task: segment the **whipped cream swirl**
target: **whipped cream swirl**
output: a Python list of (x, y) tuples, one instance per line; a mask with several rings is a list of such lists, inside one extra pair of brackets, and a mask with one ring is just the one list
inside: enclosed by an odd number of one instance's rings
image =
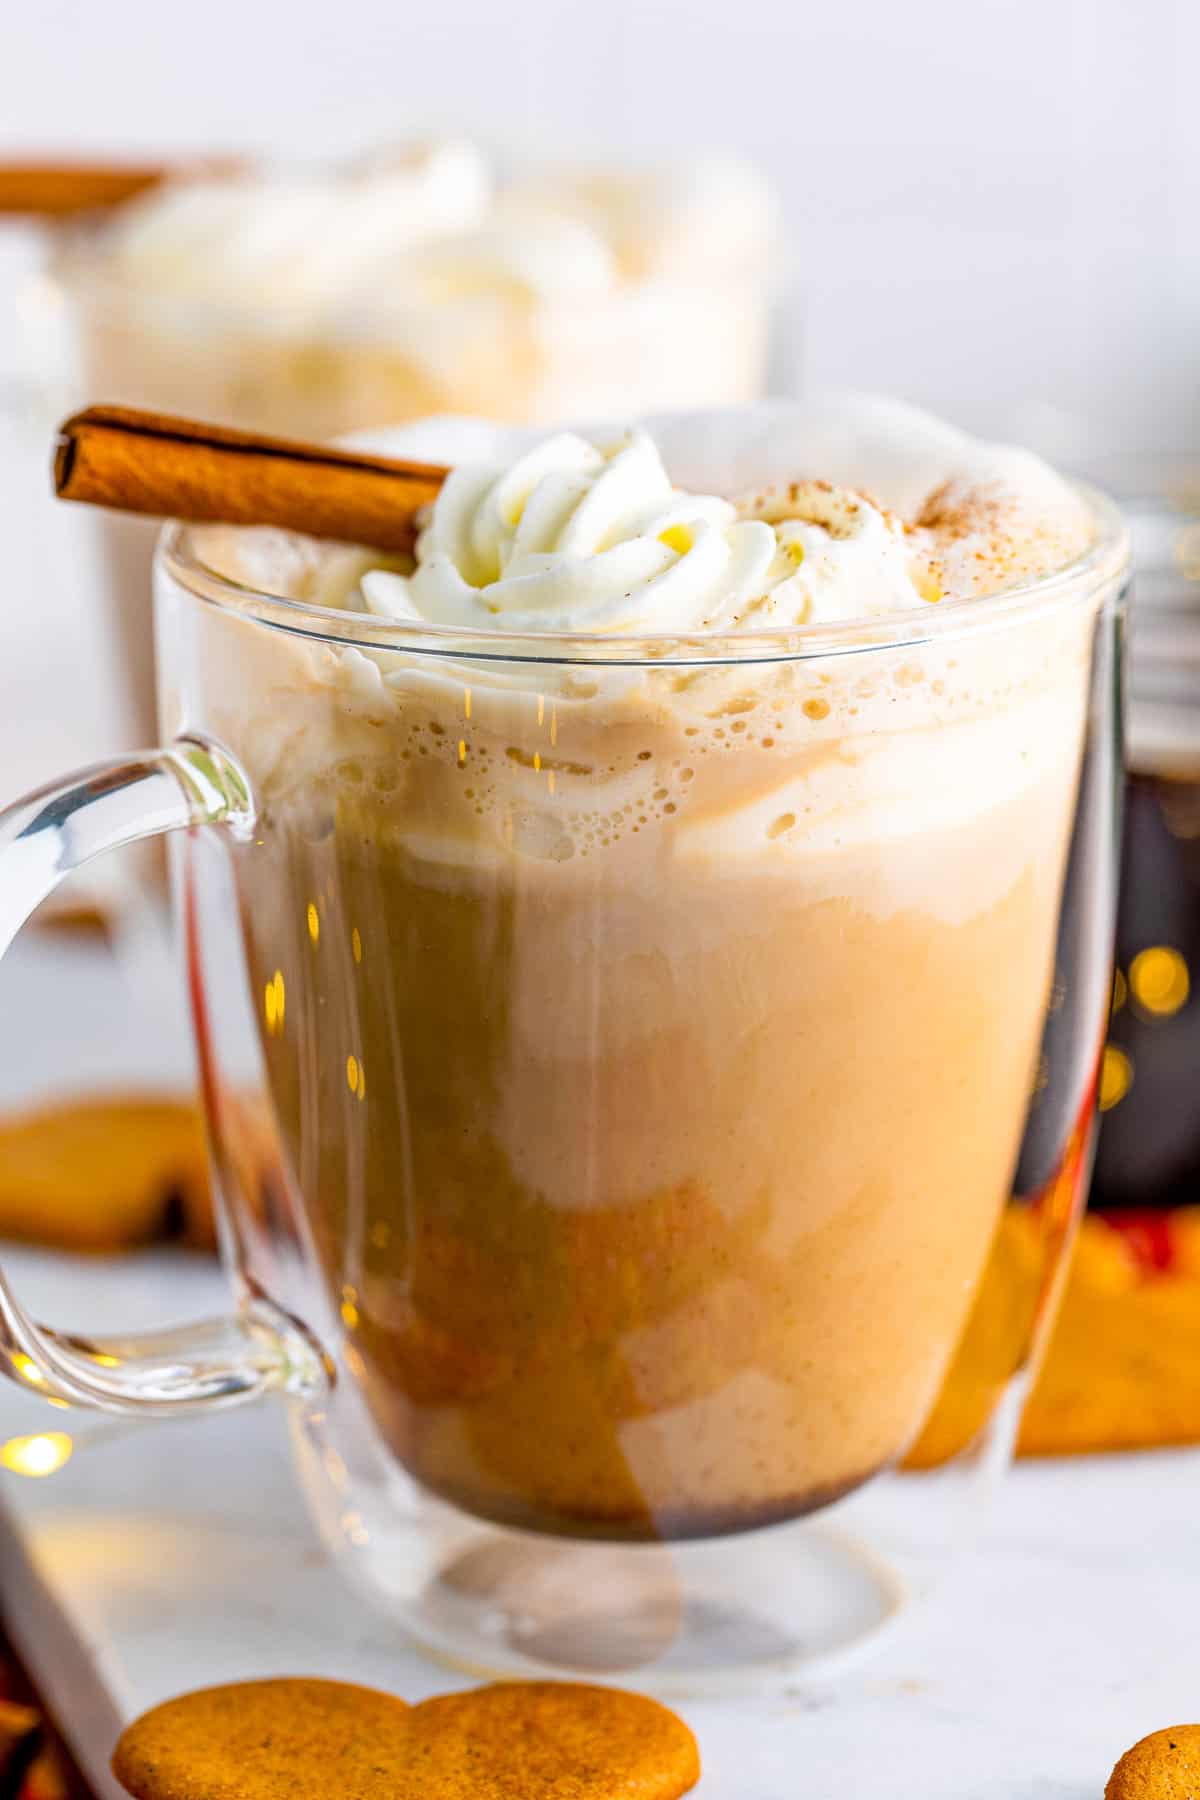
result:
[(175, 297), (243, 301), (266, 283), (271, 307), (339, 309), (360, 304), (391, 310), (514, 290), (537, 301), (612, 292), (667, 276), (687, 283), (733, 269), (764, 273), (775, 236), (774, 200), (756, 172), (732, 159), (707, 157), (684, 166), (592, 172), (540, 171), (502, 181), (480, 146), (462, 137), (417, 140), (390, 153), (331, 169), (249, 168), (231, 176), (180, 178), (119, 209), (93, 243), (117, 279)]
[(418, 541), (416, 567), (411, 576), (375, 569), (361, 577), (361, 596), (367, 610), (384, 617), (469, 627), (564, 633), (725, 632), (861, 617), (915, 607), (941, 597), (931, 559), (905, 526), (859, 494), (810, 481), (762, 494), (743, 504), (674, 488), (651, 436), (633, 429), (603, 448), (572, 432), (555, 435), (507, 466), (466, 464), (451, 471)]
[(269, 285), (271, 307), (328, 305), (392, 270), (399, 255), (448, 233), (472, 231), (484, 221), (492, 198), (492, 178), (480, 151), (466, 139), (448, 138), (410, 145), (403, 153), (330, 174), (268, 169), (235, 178), (183, 179), (155, 190), (119, 211), (101, 241), (117, 276), (154, 291), (204, 299), (242, 296), (264, 283)]

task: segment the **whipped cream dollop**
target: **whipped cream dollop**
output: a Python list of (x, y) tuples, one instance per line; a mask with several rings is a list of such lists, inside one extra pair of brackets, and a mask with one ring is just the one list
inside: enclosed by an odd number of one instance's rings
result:
[(268, 167), (170, 182), (114, 213), (92, 244), (118, 280), (178, 297), (280, 307), (337, 317), (370, 303), (386, 310), (443, 303), (493, 289), (537, 302), (619, 290), (667, 275), (693, 280), (724, 267), (765, 271), (775, 237), (775, 203), (757, 171), (735, 159), (706, 157), (680, 168), (517, 172), (503, 182), (489, 157), (469, 139), (450, 137), (422, 141), (356, 164), (309, 172)]
[[(412, 572), (358, 567), (352, 587), (322, 597), (387, 618), (470, 628), (564, 633), (735, 632), (844, 622), (905, 612), (992, 591), (1067, 564), (1088, 547), (1094, 526), (1083, 498), (1043, 463), (1024, 452), (982, 445), (939, 426), (940, 450), (916, 484), (902, 471), (907, 517), (842, 476), (836, 484), (819, 474), (819, 431), (806, 451), (803, 407), (784, 413), (796, 477), (724, 496), (675, 483), (663, 447), (685, 432), (718, 432), (722, 415), (694, 415), (614, 434), (563, 432), (538, 442), (512, 432), (490, 438), (516, 444), (515, 453), (457, 459), (420, 533)], [(849, 404), (863, 420), (862, 444), (903, 432), (910, 409), (862, 401)], [(437, 424), (403, 436), (409, 453), (429, 455)], [(452, 433), (477, 448), (488, 428), (464, 421)], [(912, 413), (920, 457), (929, 457), (927, 420)]]
[(720, 498), (674, 490), (651, 437), (633, 430), (611, 447), (602, 448), (573, 433), (554, 436), (507, 467), (462, 467), (451, 471), (418, 543), (416, 570), (411, 577), (376, 571), (362, 577), (362, 594), (369, 609), (381, 615), (468, 626), (504, 624), (508, 629), (595, 632), (716, 629), (731, 623), (738, 606), (766, 590), (776, 558), (776, 533), (763, 521), (739, 519), (733, 505)]
[[(441, 237), (478, 228), (494, 197), (492, 173), (477, 147), (465, 139), (446, 138), (408, 146), (401, 152), (328, 173), (267, 168), (238, 175), (188, 178), (170, 182), (116, 212), (98, 244), (116, 278), (159, 292), (204, 299), (231, 297), (279, 307), (329, 305), (383, 274), (400, 257)], [(269, 297), (254, 286), (269, 283)]]

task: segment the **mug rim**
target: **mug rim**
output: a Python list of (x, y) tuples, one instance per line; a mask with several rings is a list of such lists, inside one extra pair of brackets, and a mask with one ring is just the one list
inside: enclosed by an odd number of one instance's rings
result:
[(1093, 541), (1077, 558), (1045, 574), (1010, 584), (991, 593), (840, 623), (761, 628), (726, 634), (676, 632), (615, 634), (522, 631), (394, 620), (281, 595), (234, 579), (205, 561), (195, 543), (195, 532), (214, 528), (169, 520), (156, 541), (155, 566), (200, 600), (285, 633), (365, 652), (400, 651), (454, 660), (663, 667), (795, 661), (861, 652), (912, 649), (1003, 627), (1025, 616), (1082, 602), (1127, 578), (1131, 567), (1130, 536), (1117, 502), (1087, 483), (1072, 484), (1088, 506), (1097, 529)]

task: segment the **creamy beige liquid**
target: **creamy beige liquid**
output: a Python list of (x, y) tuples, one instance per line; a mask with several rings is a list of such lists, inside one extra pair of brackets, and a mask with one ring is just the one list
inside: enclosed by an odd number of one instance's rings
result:
[(660, 687), (578, 704), (416, 676), (383, 695), (299, 681), (229, 696), (228, 740), (247, 763), (263, 803), (257, 841), (238, 852), (237, 878), (269, 1077), (291, 1173), (348, 1337), (347, 1361), (389, 1446), (422, 1484), (477, 1514), (541, 1530), (636, 1537), (745, 1528), (815, 1509), (901, 1456), (925, 1421), (972, 1302), (1011, 1180), (1045, 1016), (1083, 723), (1087, 622), (1077, 619), (1030, 658), (999, 634), (968, 659), (859, 658), (856, 679), (751, 669), (712, 690)]

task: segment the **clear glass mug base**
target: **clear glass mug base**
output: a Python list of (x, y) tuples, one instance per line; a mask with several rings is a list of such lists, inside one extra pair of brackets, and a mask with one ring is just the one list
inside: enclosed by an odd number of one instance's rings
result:
[(596, 1680), (668, 1696), (767, 1691), (840, 1674), (883, 1646), (895, 1625), (945, 1576), (966, 1527), (975, 1536), (986, 1494), (1010, 1456), (1020, 1409), (1019, 1381), (1014, 1381), (981, 1440), (940, 1471), (883, 1473), (855, 1493), (801, 1520), (706, 1540), (633, 1545), (539, 1535), (484, 1522), (427, 1494), (396, 1466), (349, 1469), (331, 1440), (347, 1441), (323, 1409), (293, 1405), (292, 1440), (303, 1487), (326, 1543), (355, 1589), (436, 1661), (476, 1678)]

